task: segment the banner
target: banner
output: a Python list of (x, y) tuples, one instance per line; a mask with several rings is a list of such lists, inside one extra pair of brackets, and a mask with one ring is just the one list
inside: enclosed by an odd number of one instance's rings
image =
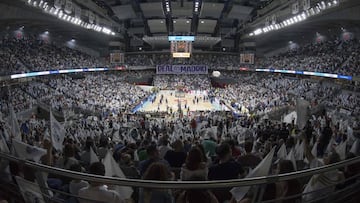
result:
[(296, 1), (296, 2), (292, 4), (292, 14), (296, 14), (299, 13), (299, 2)]
[(89, 20), (89, 24), (90, 22), (91, 24), (95, 23), (95, 15), (92, 11), (88, 11)]
[(208, 67), (205, 65), (158, 65), (156, 68), (156, 73), (159, 74), (208, 74)]
[(265, 27), (269, 26), (271, 21), (271, 17), (269, 16), (267, 16), (265, 20)]
[(67, 14), (71, 14), (73, 11), (73, 4), (72, 0), (66, 0), (66, 1), (65, 5), (64, 10)]
[(307, 10), (310, 9), (311, 3), (310, 5), (310, 0), (302, 0), (303, 10)]
[(63, 7), (61, 6), (65, 4), (65, 0), (55, 0), (54, 2), (54, 6), (56, 9), (60, 9)]
[(75, 4), (73, 5), (74, 9), (75, 17), (80, 19), (81, 18), (81, 14), (82, 10), (81, 7)]
[(50, 112), (50, 121), (51, 137), (51, 141), (54, 148), (59, 151), (62, 151), (63, 147), (63, 143), (65, 136), (65, 130), (63, 126), (57, 121), (53, 115), (51, 109)]
[(276, 14), (273, 14), (271, 17), (271, 24), (274, 25), (277, 23), (277, 18)]

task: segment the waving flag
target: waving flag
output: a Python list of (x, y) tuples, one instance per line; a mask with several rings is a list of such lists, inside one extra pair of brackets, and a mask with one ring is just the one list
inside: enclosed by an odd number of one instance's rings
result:
[(62, 151), (64, 138), (65, 136), (65, 130), (63, 126), (57, 121), (53, 115), (51, 109), (50, 111), (50, 119), (51, 137), (51, 141), (54, 148), (59, 151)]
[(31, 160), (37, 162), (39, 162), (42, 156), (46, 154), (47, 154), (47, 150), (45, 149), (34, 146), (32, 146), (23, 142), (13, 139), (12, 142), (13, 146), (15, 150), (16, 154), (17, 157), (22, 158), (27, 160)]
[[(105, 176), (112, 177), (126, 178), (123, 172), (116, 161), (114, 159), (111, 152), (109, 151), (105, 157), (103, 163), (105, 167)], [(124, 199), (130, 199), (133, 192), (133, 190), (131, 187), (123, 186), (116, 186), (115, 189), (120, 195), (122, 197), (124, 197)]]
[(359, 150), (358, 147), (359, 149), (359, 140), (357, 139), (353, 144), (350, 150), (350, 152), (356, 155), (357, 155), (357, 154)]
[(284, 143), (283, 143), (279, 149), (277, 153), (277, 158), (280, 159), (285, 159), (287, 155), (286, 147)]
[(303, 141), (300, 145), (298, 140), (298, 143), (295, 147), (295, 156), (296, 160), (304, 160), (304, 143)]
[(312, 151), (311, 149), (311, 154), (315, 157), (317, 157), (317, 150), (318, 142), (316, 142), (313, 146)]
[[(270, 168), (272, 164), (272, 161), (275, 150), (275, 147), (272, 148), (272, 149), (262, 161), (258, 164), (256, 168), (251, 171), (246, 177), (247, 178), (257, 177), (262, 176), (267, 176), (269, 172)], [(236, 187), (231, 189), (230, 191), (233, 196), (236, 200), (236, 201), (240, 201), (246, 195), (250, 188), (250, 186), (245, 186), (247, 187)]]
[(295, 170), (297, 170), (297, 166), (295, 156), (294, 148), (292, 149), (291, 150), (288, 155), (287, 154), (286, 160), (290, 160), (293, 164)]
[(90, 164), (97, 162), (99, 162), (98, 156), (96, 154), (92, 148), (91, 146), (90, 148)]
[(345, 141), (341, 143), (337, 146), (336, 147), (335, 149), (336, 151), (339, 155), (341, 159), (341, 160), (345, 160), (346, 156), (346, 152), (347, 140), (345, 140)]
[(12, 105), (10, 105), (9, 108), (9, 118), (8, 122), (10, 129), (11, 136), (15, 139), (20, 141), (21, 139), (21, 133), (19, 125), (14, 109)]
[(10, 153), (10, 151), (6, 142), (6, 141), (5, 137), (1, 134), (0, 135), (0, 151), (6, 153)]

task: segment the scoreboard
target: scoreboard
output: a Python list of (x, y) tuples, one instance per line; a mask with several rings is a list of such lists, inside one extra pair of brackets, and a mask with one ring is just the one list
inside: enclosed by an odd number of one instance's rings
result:
[(110, 64), (123, 64), (124, 62), (124, 53), (116, 52), (112, 53), (110, 53)]
[(240, 56), (240, 64), (254, 64), (254, 53), (241, 53)]
[(170, 51), (174, 59), (175, 58), (190, 58), (192, 51), (192, 43), (195, 39), (195, 37), (193, 36), (169, 36), (168, 38), (171, 44), (170, 45)]

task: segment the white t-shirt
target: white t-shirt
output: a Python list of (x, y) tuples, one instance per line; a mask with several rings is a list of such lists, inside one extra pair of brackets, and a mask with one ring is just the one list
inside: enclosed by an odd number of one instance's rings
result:
[[(120, 196), (116, 191), (112, 190), (108, 190), (106, 185), (103, 185), (99, 186), (89, 186), (80, 190), (79, 193), (79, 202), (82, 203), (124, 203), (124, 200), (120, 198)], [(80, 199), (83, 198), (85, 199)]]
[(88, 182), (82, 180), (79, 182), (71, 181), (69, 184), (69, 191), (71, 194), (78, 195), (80, 189), (84, 188), (89, 186)]

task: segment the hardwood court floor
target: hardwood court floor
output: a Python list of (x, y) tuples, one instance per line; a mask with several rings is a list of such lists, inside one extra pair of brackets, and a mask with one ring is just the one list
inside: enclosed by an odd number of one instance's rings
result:
[[(149, 102), (144, 105), (139, 111), (146, 112), (154, 112), (158, 111), (163, 112), (167, 110), (167, 105), (170, 109), (171, 107), (173, 111), (174, 112), (178, 110), (178, 105), (179, 99), (181, 103), (181, 107), (185, 113), (188, 110), (185, 108), (185, 104), (190, 107), (190, 111), (200, 111), (219, 110), (221, 109), (220, 105), (216, 104), (211, 104), (209, 100), (205, 100), (204, 102), (203, 98), (205, 93), (203, 92), (199, 92), (185, 93), (185, 97), (181, 98), (176, 98), (175, 95), (175, 90), (162, 90), (157, 93), (155, 102)], [(165, 96), (164, 97), (163, 102), (160, 104), (161, 95)], [(197, 103), (195, 99), (195, 97), (199, 98), (199, 102)], [(166, 105), (166, 98), (168, 102)], [(195, 100), (195, 104), (194, 105), (193, 100)]]

